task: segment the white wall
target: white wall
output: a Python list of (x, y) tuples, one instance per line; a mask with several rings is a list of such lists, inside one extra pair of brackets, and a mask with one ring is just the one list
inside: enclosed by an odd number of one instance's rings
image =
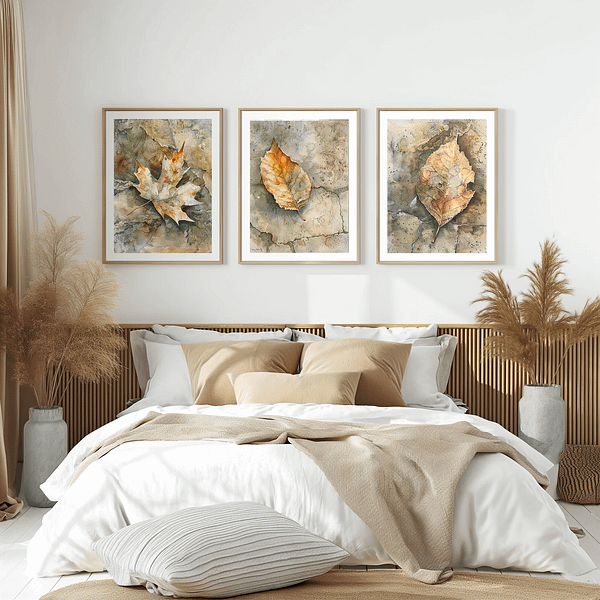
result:
[[(580, 307), (587, 297), (600, 293), (600, 266), (597, 254), (600, 219), (600, 36), (600, 4), (595, 0), (428, 0), (302, 0), (298, 2), (234, 0), (24, 0), (38, 204), (61, 219), (79, 213), (86, 238), (86, 255), (101, 260), (102, 187), (101, 108), (106, 107), (224, 107), (224, 210), (224, 265), (113, 265), (123, 287), (117, 318), (122, 322), (313, 322), (472, 323), (475, 309), (469, 302), (479, 294), (481, 265), (376, 265), (376, 107), (499, 107), (499, 265), (517, 289), (523, 284), (516, 277), (538, 257), (538, 242), (554, 235), (569, 260), (568, 272), (577, 293), (569, 307)], [(361, 201), (362, 265), (237, 265), (237, 109), (241, 107), (360, 107), (362, 111)]]

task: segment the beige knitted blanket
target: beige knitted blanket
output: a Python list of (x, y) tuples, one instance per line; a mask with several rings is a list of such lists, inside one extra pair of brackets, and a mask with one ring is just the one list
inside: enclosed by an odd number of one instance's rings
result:
[(161, 414), (150, 412), (142, 423), (109, 439), (85, 459), (75, 477), (89, 464), (119, 445), (129, 441), (225, 439), (239, 444), (290, 443), (310, 457), (323, 472), (342, 499), (370, 528), (392, 560), (408, 574), (425, 583), (439, 583), (452, 576), (449, 568), (452, 546), (454, 492), (459, 479), (476, 453), (501, 452), (525, 467), (541, 485), (548, 486), (548, 481), (524, 457), (509, 445), (465, 422), (448, 425), (389, 425), (324, 422), (282, 417), (228, 417), (197, 415)]

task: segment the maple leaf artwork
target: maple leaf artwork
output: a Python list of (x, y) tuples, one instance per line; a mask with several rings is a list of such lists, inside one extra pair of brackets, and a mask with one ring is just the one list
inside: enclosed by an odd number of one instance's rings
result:
[(439, 225), (431, 242), (434, 243), (441, 228), (467, 207), (474, 194), (474, 190), (468, 188), (468, 184), (474, 182), (475, 175), (465, 154), (461, 151), (455, 138), (447, 143), (440, 146), (434, 153), (429, 156), (425, 165), (421, 168), (416, 189), (418, 198)]
[(152, 203), (163, 220), (168, 216), (179, 225), (179, 221), (189, 221), (194, 222), (183, 210), (182, 206), (192, 206), (200, 203), (194, 197), (201, 187), (188, 182), (181, 186), (177, 187), (187, 170), (182, 168), (184, 162), (183, 155), (184, 143), (179, 151), (163, 154), (161, 173), (158, 180), (154, 179), (150, 170), (142, 165), (136, 160), (137, 170), (135, 174), (139, 183), (133, 185), (144, 199)]
[(271, 148), (261, 160), (260, 169), (262, 180), (265, 187), (273, 196), (278, 206), (287, 210), (296, 210), (302, 220), (306, 220), (300, 215), (300, 209), (307, 205), (310, 197), (312, 186), (307, 173), (278, 147), (277, 142), (273, 139)]

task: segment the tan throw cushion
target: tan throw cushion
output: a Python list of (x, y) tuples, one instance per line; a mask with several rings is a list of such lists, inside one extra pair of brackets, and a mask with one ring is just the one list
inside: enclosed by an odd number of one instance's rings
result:
[(267, 404), (286, 403), (307, 404), (305, 403), (348, 405), (353, 405), (360, 376), (359, 372), (305, 373), (295, 375), (280, 373), (230, 373), (229, 377), (233, 386), (237, 403), (262, 403)]
[(402, 380), (411, 349), (410, 344), (362, 339), (345, 339), (304, 344), (301, 360), (301, 373), (361, 372), (354, 404), (384, 406), (406, 406), (401, 393)]
[(303, 344), (283, 341), (256, 340), (256, 341), (220, 342), (205, 342), (181, 345), (187, 363), (194, 404), (205, 404), (220, 405), (236, 403), (234, 391), (227, 374), (232, 373), (256, 372), (296, 373), (298, 364), (302, 350)]

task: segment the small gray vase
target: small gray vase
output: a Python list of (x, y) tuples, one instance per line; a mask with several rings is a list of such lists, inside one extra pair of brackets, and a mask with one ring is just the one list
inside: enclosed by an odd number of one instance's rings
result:
[(565, 445), (566, 418), (565, 413), (565, 403), (561, 396), (561, 389), (559, 385), (525, 385), (522, 397), (518, 404), (519, 412), (518, 436), (555, 464), (559, 463), (559, 456)]
[(20, 495), (24, 496), (29, 505), (35, 507), (51, 507), (56, 503), (49, 500), (39, 487), (49, 477), (67, 455), (67, 426), (62, 417), (63, 411), (62, 407), (40, 408), (35, 407), (29, 409), (29, 420), (24, 427), (24, 458), (22, 480)]

